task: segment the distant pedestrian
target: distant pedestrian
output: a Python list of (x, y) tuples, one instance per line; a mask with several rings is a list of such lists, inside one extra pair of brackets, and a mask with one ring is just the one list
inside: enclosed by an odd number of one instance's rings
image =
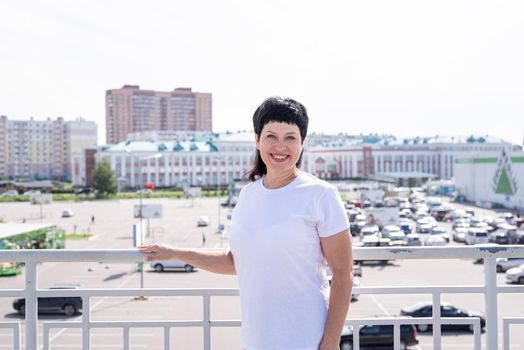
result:
[(76, 234), (77, 229), (77, 225), (75, 224), (73, 228), (73, 233)]
[(204, 246), (206, 243), (206, 234), (204, 233), (202, 233), (202, 245)]
[(96, 216), (92, 215), (91, 220), (91, 224), (94, 224), (95, 222), (95, 217)]

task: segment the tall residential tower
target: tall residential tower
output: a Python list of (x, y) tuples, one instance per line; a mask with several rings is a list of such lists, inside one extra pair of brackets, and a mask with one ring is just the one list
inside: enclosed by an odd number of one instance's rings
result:
[(191, 88), (178, 88), (170, 92), (162, 92), (151, 90), (142, 90), (136, 85), (126, 85), (119, 89), (106, 90), (106, 143), (116, 143), (127, 140), (128, 134), (135, 132), (164, 130), (185, 131), (212, 131), (212, 95), (208, 93), (193, 92)]

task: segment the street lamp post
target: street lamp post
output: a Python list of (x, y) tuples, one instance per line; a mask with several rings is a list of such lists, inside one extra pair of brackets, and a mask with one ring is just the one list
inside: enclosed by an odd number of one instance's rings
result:
[[(143, 196), (144, 188), (143, 171), (142, 162), (147, 161), (151, 159), (156, 159), (160, 158), (163, 154), (158, 153), (153, 155), (139, 158), (140, 187), (139, 194), (139, 220), (140, 234), (143, 238)], [(143, 289), (144, 287), (144, 273), (143, 269), (144, 267), (144, 263), (142, 260), (140, 263), (140, 288)], [(134, 300), (147, 300), (147, 297), (143, 296), (137, 296)], [(146, 236), (147, 238), (149, 235), (149, 231)]]

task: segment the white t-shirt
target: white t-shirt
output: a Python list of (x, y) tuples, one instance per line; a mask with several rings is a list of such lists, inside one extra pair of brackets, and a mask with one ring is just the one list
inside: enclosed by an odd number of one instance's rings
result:
[(328, 310), (329, 286), (326, 274), (326, 261), (321, 249), (320, 238), (337, 234), (350, 226), (337, 189), (326, 182), (301, 171), (299, 175), (286, 186), (276, 189), (266, 189), (261, 179), (247, 185), (242, 190), (232, 216), (230, 246), (234, 259), (239, 284), (242, 319), (241, 342), (246, 350), (317, 350), (323, 335)]

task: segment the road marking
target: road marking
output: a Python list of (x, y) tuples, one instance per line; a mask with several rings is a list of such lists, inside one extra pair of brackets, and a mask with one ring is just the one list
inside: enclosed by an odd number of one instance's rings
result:
[(387, 311), (387, 310), (375, 297), (375, 296), (370, 294), (369, 296), (372, 300), (381, 310), (385, 315), (390, 316), (392, 315)]

